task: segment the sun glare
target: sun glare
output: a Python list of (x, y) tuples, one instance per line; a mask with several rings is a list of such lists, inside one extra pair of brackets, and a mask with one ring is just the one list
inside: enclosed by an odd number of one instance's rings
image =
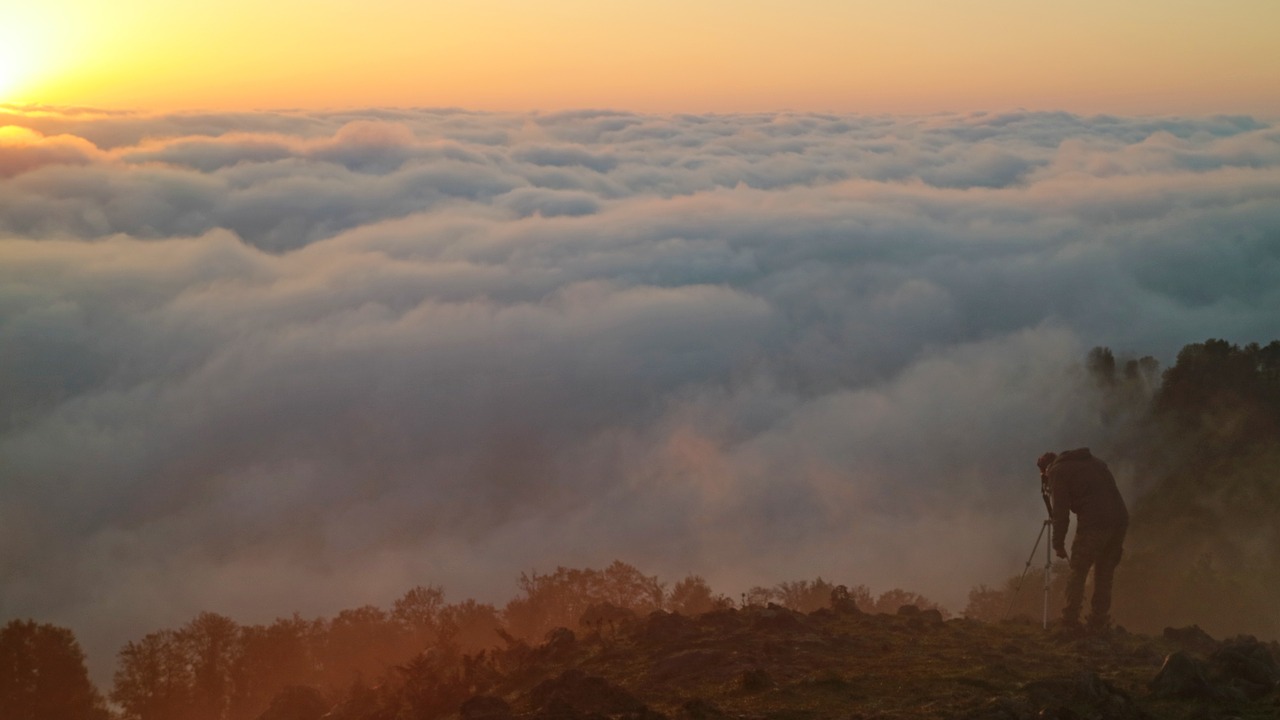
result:
[(74, 17), (68, 18), (59, 13), (57, 5), (32, 3), (0, 12), (0, 102), (19, 103), (40, 101), (35, 95), (44, 91), (47, 83), (63, 66), (81, 59), (77, 49), (86, 45), (80, 31), (80, 22)]
[(34, 53), (29, 39), (25, 38), (18, 28), (8, 27), (0, 27), (0, 102), (13, 101), (21, 99), (15, 96), (22, 91), (31, 74)]

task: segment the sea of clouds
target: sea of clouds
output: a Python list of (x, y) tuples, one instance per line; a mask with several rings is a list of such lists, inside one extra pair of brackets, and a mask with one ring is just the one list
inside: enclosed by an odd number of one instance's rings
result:
[[(697, 572), (725, 593), (813, 576), (879, 591), (902, 586), (962, 610), (969, 588), (1019, 573), (1043, 516), (1033, 459), (1042, 451), (1109, 442), (1079, 364), (1095, 344), (1169, 363), (1180, 346), (1218, 336), (1240, 343), (1280, 338), (1280, 125), (1245, 117), (1135, 118), (1029, 113), (881, 117), (804, 114), (648, 115), (611, 112), (480, 114), (449, 109), (148, 115), (62, 108), (1, 108), (0, 223), (0, 620), (26, 616), (73, 627), (102, 680), (122, 643), (209, 609), (248, 623), (390, 601), (415, 584), (442, 583), (451, 599), (507, 600), (521, 571), (603, 566), (618, 558), (672, 581)], [(1134, 493), (1141, 469), (1118, 467), (1122, 485)]]

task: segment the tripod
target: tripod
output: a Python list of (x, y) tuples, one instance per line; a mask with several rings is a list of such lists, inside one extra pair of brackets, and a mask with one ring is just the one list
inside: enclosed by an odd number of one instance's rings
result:
[[(1022, 574), (1014, 591), (1010, 596), (1005, 613), (1006, 619), (1020, 590), (1033, 561), (1039, 546), (1047, 531), (1051, 535), (1053, 522), (1051, 501), (1045, 480), (1042, 475), (1042, 497), (1049, 515), (1043, 522), (1035, 543), (1026, 563)], [(1043, 576), (1044, 587), (1042, 627), (1047, 630), (1049, 619), (1049, 602), (1051, 586), (1052, 561), (1050, 541), (1045, 541), (1045, 560)]]

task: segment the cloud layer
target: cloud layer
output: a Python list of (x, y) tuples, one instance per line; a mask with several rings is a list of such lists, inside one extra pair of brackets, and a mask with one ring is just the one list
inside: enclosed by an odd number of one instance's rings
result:
[(1140, 119), (1039, 113), (902, 118), (806, 115), (654, 116), (607, 112), (507, 115), (427, 110), (153, 116), (0, 110), (0, 216), (0, 618), (32, 616), (73, 626), (101, 674), (123, 641), (211, 609), (247, 622), (390, 600), (415, 583), (442, 583), (452, 596), (505, 601), (520, 571), (625, 560), (672, 580), (695, 571), (730, 593), (753, 584), (812, 577), (919, 591), (959, 610), (970, 586), (998, 581), (1020, 568), (1041, 518), (1032, 459), (1044, 449), (1108, 442), (1073, 368), (1093, 344), (1169, 360), (1181, 345), (1214, 336), (1242, 342), (1280, 338), (1280, 127), (1248, 118)]

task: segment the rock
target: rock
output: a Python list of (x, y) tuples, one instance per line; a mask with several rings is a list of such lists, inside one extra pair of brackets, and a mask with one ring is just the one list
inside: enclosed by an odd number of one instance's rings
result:
[(1167, 656), (1162, 666), (1149, 685), (1154, 697), (1163, 698), (1212, 699), (1215, 695), (1214, 689), (1209, 681), (1207, 665), (1183, 651), (1177, 651)]
[(611, 684), (602, 677), (588, 675), (577, 669), (566, 671), (556, 678), (542, 682), (530, 691), (528, 697), (530, 704), (537, 710), (564, 713), (564, 704), (581, 713), (611, 715), (638, 715), (650, 712), (647, 706), (626, 690)]
[(897, 611), (897, 616), (906, 620), (907, 627), (916, 630), (944, 625), (944, 619), (941, 611), (934, 608), (922, 609), (914, 604), (900, 606)]
[[(698, 624), (702, 620), (696, 621), (677, 613), (669, 613), (659, 610), (651, 613), (647, 616), (638, 632), (638, 639), (644, 642), (652, 644), (661, 644), (689, 637), (696, 634)], [(716, 613), (709, 613), (701, 617), (705, 618)]]
[(574, 651), (576, 643), (576, 636), (569, 628), (558, 627), (548, 631), (544, 644), (539, 648), (547, 656), (553, 658), (565, 658)]
[(756, 612), (752, 627), (758, 631), (787, 632), (800, 632), (806, 630), (805, 616), (781, 606), (770, 604), (767, 608)]
[(1210, 668), (1214, 675), (1239, 686), (1248, 695), (1255, 698), (1265, 695), (1280, 683), (1280, 666), (1266, 645), (1259, 642), (1254, 638), (1246, 636), (1227, 641), (1210, 657)]
[(1215, 640), (1197, 625), (1180, 628), (1166, 627), (1163, 632), (1163, 637), (1179, 644), (1185, 649), (1207, 656), (1216, 651), (1219, 645)]
[(808, 617), (812, 620), (822, 623), (827, 623), (835, 620), (838, 616), (836, 612), (829, 608), (820, 608), (809, 613)]
[(1220, 692), (1251, 700), (1261, 699), (1280, 688), (1280, 666), (1269, 647), (1250, 636), (1242, 636), (1225, 642), (1209, 659), (1210, 678), (1217, 684)]
[(934, 625), (940, 625), (943, 623), (942, 616), (942, 611), (937, 609), (937, 607), (931, 607), (931, 609), (920, 611), (920, 620), (924, 621), (925, 624)]
[(1151, 643), (1147, 642), (1139, 645), (1130, 652), (1130, 657), (1158, 668), (1163, 663), (1164, 657)]
[(514, 716), (509, 704), (501, 698), (489, 695), (476, 695), (461, 704), (459, 714), (462, 720), (508, 720)]

